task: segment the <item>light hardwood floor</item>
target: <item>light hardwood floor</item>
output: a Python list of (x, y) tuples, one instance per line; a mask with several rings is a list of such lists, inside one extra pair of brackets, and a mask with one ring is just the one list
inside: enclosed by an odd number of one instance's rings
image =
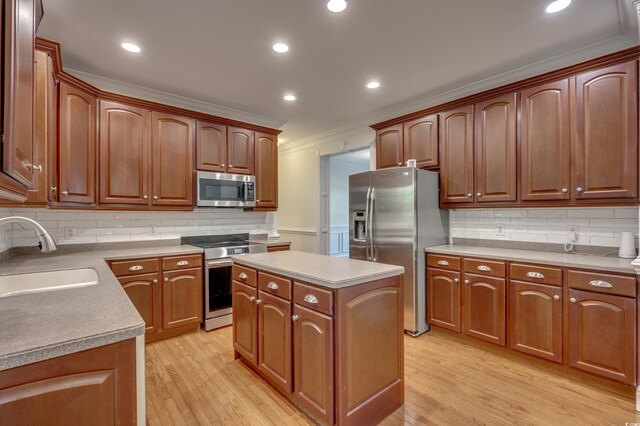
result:
[[(640, 415), (634, 409), (635, 405), (630, 393), (621, 388), (610, 389), (598, 381), (564, 372), (558, 368), (482, 344), (463, 340), (447, 332), (435, 330), (417, 338), (405, 337), (405, 405), (384, 421), (383, 425), (419, 425), (426, 424), (449, 425), (476, 424), (498, 425), (509, 424), (563, 425), (602, 424), (622, 425), (640, 421)], [(146, 345), (146, 364), (147, 420), (150, 425), (305, 425), (314, 424), (284, 398), (233, 357), (231, 327), (209, 332), (202, 331)]]

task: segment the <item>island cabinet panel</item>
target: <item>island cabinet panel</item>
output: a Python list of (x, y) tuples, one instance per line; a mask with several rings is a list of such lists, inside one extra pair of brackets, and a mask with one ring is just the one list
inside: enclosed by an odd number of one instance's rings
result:
[(269, 294), (263, 291), (259, 291), (258, 304), (258, 368), (269, 380), (275, 386), (288, 393), (292, 391), (292, 356), (291, 345), (292, 335), (291, 324), (292, 320), (291, 307), (291, 302)]
[(516, 94), (511, 94), (477, 104), (475, 108), (475, 177), (476, 199), (477, 203), (496, 201), (516, 201), (516, 149), (517, 145), (516, 130)]
[(376, 157), (377, 169), (389, 168), (392, 167), (398, 167), (403, 165), (403, 128), (402, 124), (399, 124), (377, 131), (376, 136)]
[(253, 210), (276, 210), (278, 199), (278, 175), (277, 177), (278, 163), (277, 136), (270, 134), (255, 132), (255, 163), (256, 185), (256, 206)]
[(571, 195), (569, 190), (571, 183), (571, 148), (569, 111), (569, 79), (564, 79), (559, 81), (538, 86), (522, 91), (520, 96), (521, 114), (521, 149), (520, 153), (521, 175), (521, 199), (526, 201), (535, 200), (568, 200)]
[(119, 103), (106, 101), (100, 101), (99, 106), (100, 127), (99, 134), (99, 195), (100, 203), (132, 204), (147, 205), (149, 192), (148, 183), (150, 148), (149, 125), (149, 112), (145, 109), (134, 107)]
[(234, 127), (227, 127), (227, 159), (228, 163), (227, 168), (228, 173), (254, 175), (254, 151), (255, 147), (254, 140), (254, 135), (252, 131), (245, 129)]
[(473, 142), (474, 138), (473, 125), (473, 105), (441, 113), (439, 117), (440, 123), (440, 140), (441, 148), (440, 155), (441, 203), (474, 203), (474, 161)]
[(196, 169), (217, 172), (226, 172), (227, 146), (227, 127), (219, 124), (197, 121), (196, 148)]
[(187, 270), (163, 271), (163, 327), (165, 330), (194, 323), (198, 324), (202, 321), (203, 309), (203, 291), (202, 268), (196, 268)]
[(160, 308), (162, 297), (161, 291), (158, 283), (159, 277), (158, 273), (153, 273), (127, 277), (122, 277), (118, 279), (123, 289), (145, 322), (145, 333), (151, 333), (159, 331), (162, 327), (161, 312)]
[(438, 117), (436, 113), (428, 116), (416, 119), (403, 124), (404, 135), (403, 146), (403, 153), (405, 162), (410, 159), (415, 159), (418, 168), (430, 168), (437, 167), (439, 163), (438, 158)]
[(464, 308), (463, 321), (463, 334), (503, 346), (505, 346), (505, 279), (465, 273), (464, 278), (463, 303)]
[(97, 99), (90, 95), (63, 82), (59, 86), (59, 202), (86, 203), (92, 204), (96, 202), (96, 110)]
[(427, 268), (427, 323), (454, 331), (459, 333), (461, 329), (460, 302), (460, 273), (432, 268)]
[(576, 91), (575, 101), (576, 123), (574, 146), (576, 154), (575, 185), (573, 189), (574, 197), (578, 199), (609, 198), (635, 198), (638, 194), (638, 159), (637, 60), (581, 74), (575, 77)]
[(152, 139), (151, 143), (152, 149), (152, 206), (193, 206), (194, 138), (195, 130), (195, 120), (189, 118), (176, 115), (157, 112), (152, 112), (151, 116), (152, 126)]
[(127, 425), (135, 425), (137, 421), (136, 398), (136, 352), (134, 338), (121, 342), (22, 366), (0, 372), (0, 423), (10, 425), (45, 425), (49, 424), (70, 425), (74, 424)]
[(635, 385), (636, 375), (636, 299), (571, 289), (569, 289), (569, 322), (568, 326), (569, 354), (569, 366), (628, 384)]
[(508, 323), (511, 350), (512, 349), (562, 364), (562, 287), (530, 283), (510, 280), (510, 313)]
[(255, 302), (257, 298), (257, 288), (233, 280), (232, 285), (232, 301), (233, 323), (233, 345), (236, 352), (252, 365), (257, 366), (258, 362), (257, 321), (257, 306)]

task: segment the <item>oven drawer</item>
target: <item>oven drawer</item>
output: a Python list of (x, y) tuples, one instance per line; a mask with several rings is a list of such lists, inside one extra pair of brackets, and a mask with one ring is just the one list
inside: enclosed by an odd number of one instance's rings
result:
[(255, 269), (249, 268), (234, 264), (232, 270), (232, 276), (233, 280), (235, 280), (251, 286), (256, 287), (257, 285), (257, 272)]
[(291, 301), (291, 290), (292, 284), (291, 280), (281, 277), (270, 274), (260, 271), (258, 274), (258, 285), (259, 289), (263, 291), (283, 298)]
[(115, 276), (119, 277), (157, 272), (159, 268), (159, 262), (157, 258), (148, 258), (146, 259), (141, 259), (118, 261), (111, 262), (111, 269)]
[(297, 282), (294, 282), (293, 298), (296, 304), (321, 312), (331, 316), (333, 312), (333, 295), (331, 291), (322, 289)]
[(202, 267), (202, 255), (190, 255), (188, 256), (183, 256), (167, 257), (163, 258), (162, 262), (164, 271), (184, 269), (193, 268), (198, 268)]

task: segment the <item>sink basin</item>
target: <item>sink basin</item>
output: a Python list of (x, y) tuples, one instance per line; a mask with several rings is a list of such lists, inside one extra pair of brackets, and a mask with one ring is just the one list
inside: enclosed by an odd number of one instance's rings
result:
[(25, 294), (53, 291), (84, 287), (95, 285), (98, 283), (98, 277), (96, 271), (90, 268), (82, 268), (80, 269), (74, 269), (29, 273), (0, 276), (0, 298)]

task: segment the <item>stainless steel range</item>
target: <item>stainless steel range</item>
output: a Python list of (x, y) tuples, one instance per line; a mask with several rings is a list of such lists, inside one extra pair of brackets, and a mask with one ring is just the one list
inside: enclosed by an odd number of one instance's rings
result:
[(264, 244), (248, 241), (248, 234), (234, 234), (230, 235), (220, 235), (185, 237), (181, 239), (182, 244), (187, 244), (203, 248), (205, 263), (204, 298), (204, 329), (208, 331), (232, 324), (232, 299), (231, 284), (232, 278), (231, 267), (233, 262), (228, 258), (232, 255), (239, 255), (253, 253), (263, 253), (267, 251)]

